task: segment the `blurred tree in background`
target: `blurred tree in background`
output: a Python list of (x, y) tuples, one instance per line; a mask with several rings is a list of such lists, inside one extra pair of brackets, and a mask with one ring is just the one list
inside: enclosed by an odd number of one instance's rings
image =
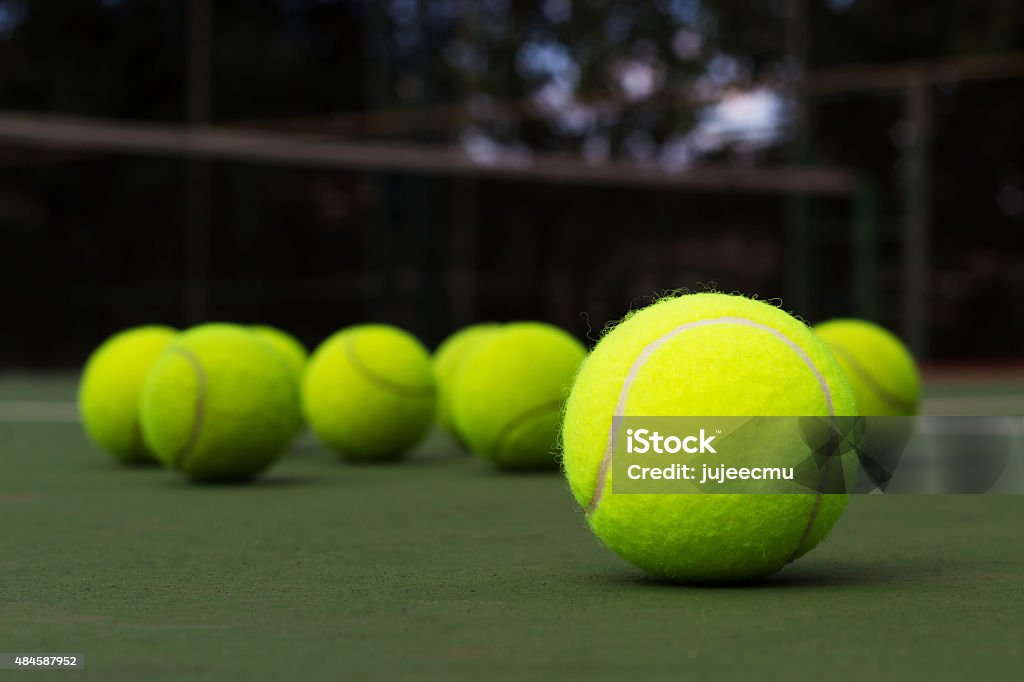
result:
[[(799, 78), (812, 70), (1024, 50), (1024, 3), (908, 0), (661, 0), (645, 3), (598, 0), (515, 2), (507, 0), (256, 0), (212, 4), (211, 116), (212, 123), (458, 145), (479, 162), (540, 152), (656, 163), (672, 171), (702, 164), (791, 161)], [(387, 319), (410, 327), (431, 341), (470, 318), (542, 317), (581, 332), (580, 310), (595, 328), (621, 315), (634, 299), (664, 288), (718, 285), (770, 297), (784, 294), (786, 201), (780, 198), (602, 189), (214, 164), (212, 176), (209, 317), (281, 323), (313, 343), (340, 325), (366, 318)], [(150, 320), (187, 324), (181, 303), (184, 166), (180, 161), (37, 151), (0, 147), (0, 246), (5, 318), (17, 332), (0, 339), (0, 365), (73, 363), (113, 328)], [(991, 80), (932, 88), (935, 142), (932, 157), (933, 270), (927, 275), (935, 357), (1018, 355), (1024, 312), (1004, 313), (1024, 292), (1024, 168), (1024, 88), (1019, 80)], [(0, 109), (177, 123), (187, 120), (188, 3), (153, 0), (0, 0)], [(907, 145), (914, 139), (899, 93), (860, 92), (811, 98), (808, 161), (851, 167), (880, 186), (881, 241), (878, 289), (883, 293), (882, 321), (894, 327), (901, 314), (900, 227)], [(814, 207), (815, 299), (800, 313), (811, 319), (850, 312), (845, 208), (826, 203)], [(449, 246), (463, 238), (468, 214), (475, 238), (460, 250)], [(473, 300), (457, 315), (449, 303), (461, 295)], [(807, 64), (792, 53), (806, 44)], [(978, 326), (1003, 312), (1000, 325)]]

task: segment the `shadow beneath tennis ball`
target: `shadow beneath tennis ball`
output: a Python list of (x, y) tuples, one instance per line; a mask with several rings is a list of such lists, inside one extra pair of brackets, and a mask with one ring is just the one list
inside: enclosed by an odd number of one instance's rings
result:
[(675, 581), (641, 573), (607, 575), (600, 578), (611, 585), (656, 589), (689, 589), (734, 591), (749, 590), (813, 589), (858, 586), (888, 586), (912, 582), (916, 579), (903, 567), (888, 565), (866, 565), (790, 567), (770, 576), (740, 581)]
[(457, 462), (469, 460), (467, 456), (420, 451), (377, 459), (357, 458), (347, 458), (328, 450), (320, 450), (316, 452), (298, 453), (296, 457), (303, 457), (310, 461), (314, 460), (327, 466), (339, 468), (350, 468), (354, 470), (384, 470), (411, 467), (421, 467), (442, 466)]
[(78, 468), (92, 472), (111, 472), (120, 475), (147, 474), (154, 472), (160, 472), (165, 470), (163, 466), (155, 460), (135, 462), (124, 462), (110, 458), (105, 459), (97, 459), (79, 463)]
[(385, 469), (396, 468), (412, 464), (412, 459), (406, 456), (395, 456), (377, 459), (344, 458), (344, 457), (335, 456), (333, 461), (340, 466), (358, 469)]
[(422, 448), (413, 451), (409, 456), (412, 459), (448, 460), (465, 461), (472, 461), (476, 459), (473, 453), (463, 450), (442, 448), (430, 449)]
[(406, 459), (399, 461), (400, 465), (415, 468), (433, 468), (457, 466), (467, 461), (469, 458), (459, 455), (454, 455), (426, 453), (422, 453), (413, 455)]
[(285, 474), (271, 474), (260, 478), (237, 482), (233, 487), (279, 488), (301, 487), (321, 485), (331, 481), (320, 476)]
[(179, 475), (173, 476), (166, 480), (166, 485), (174, 487), (201, 490), (227, 490), (266, 489), (304, 487), (322, 485), (331, 481), (319, 476), (284, 474), (268, 474), (261, 477), (252, 478), (224, 479), (212, 481), (204, 481), (190, 480)]
[(503, 468), (495, 466), (487, 462), (481, 461), (481, 465), (476, 472), (480, 475), (491, 478), (522, 479), (561, 478), (561, 470), (555, 466), (549, 467), (527, 468)]
[(128, 462), (113, 462), (114, 467), (120, 470), (137, 471), (143, 471), (162, 470), (163, 468), (162, 464), (155, 460), (142, 460), (144, 461)]
[(757, 583), (752, 583), (751, 587), (783, 589), (861, 586), (888, 586), (914, 581), (913, 572), (910, 568), (887, 564), (861, 564), (863, 565), (790, 567)]
[(293, 444), (283, 456), (286, 458), (292, 456), (308, 456), (320, 458), (320, 457), (335, 456), (318, 443), (311, 441), (297, 443)]

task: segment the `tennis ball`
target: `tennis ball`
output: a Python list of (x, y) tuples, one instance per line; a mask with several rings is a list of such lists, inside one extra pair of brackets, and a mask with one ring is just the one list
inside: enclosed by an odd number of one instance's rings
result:
[(433, 357), (433, 365), (438, 387), (437, 420), (444, 430), (457, 439), (461, 444), (464, 440), (458, 433), (453, 419), (452, 408), (453, 393), (455, 378), (466, 359), (482, 345), (484, 341), (491, 337), (500, 329), (499, 325), (487, 323), (468, 326), (449, 336), (436, 350)]
[(917, 414), (920, 400), (920, 377), (912, 355), (896, 336), (885, 329), (871, 322), (853, 319), (836, 319), (813, 327), (818, 336), (831, 349), (854, 391), (860, 413), (866, 416), (911, 416)]
[(573, 378), (587, 352), (582, 344), (563, 330), (543, 323), (520, 322), (502, 326), (465, 360), (456, 377), (453, 392), (453, 416), (456, 427), (474, 453), (502, 468), (519, 469), (553, 467), (557, 462), (554, 454), (564, 401)]
[(171, 328), (160, 326), (146, 326), (123, 331), (109, 338), (95, 350), (86, 363), (78, 394), (79, 409), (84, 428), (94, 442), (122, 462), (134, 464), (156, 461), (145, 444), (139, 426), (139, 399), (145, 377), (154, 360), (169, 343), (177, 332)]
[(301, 378), (308, 360), (308, 351), (295, 337), (282, 330), (267, 325), (254, 325), (249, 328), (259, 337), (271, 345), (282, 357), (287, 363), (298, 384), (301, 382)]
[(297, 388), (287, 363), (266, 343), (244, 326), (217, 323), (198, 326), (180, 334), (155, 361), (145, 381), (141, 401), (141, 425), (146, 442), (162, 463), (194, 480), (242, 480), (260, 473), (280, 457), (294, 436), (299, 416)]
[[(308, 358), (308, 351), (296, 338), (281, 330), (273, 327), (261, 325), (254, 325), (249, 328), (256, 336), (271, 346), (286, 363), (295, 384), (296, 394), (300, 392), (302, 378)], [(296, 422), (296, 434), (303, 430), (304, 423), (300, 413)]]
[(429, 429), (434, 417), (436, 401), (436, 385), (428, 352), (417, 339), (407, 332), (396, 327), (380, 324), (370, 324), (343, 329), (324, 341), (311, 356), (302, 384), (302, 407), (308, 423), (318, 437), (345, 458), (353, 460), (393, 459), (405, 454), (419, 442)]
[[(596, 537), (620, 556), (653, 574), (677, 581), (708, 582), (753, 579), (771, 574), (816, 546), (839, 517), (847, 501), (847, 495), (799, 494), (615, 494), (611, 463), (612, 416), (807, 416), (856, 415), (855, 396), (831, 353), (806, 325), (776, 307), (743, 297), (714, 293), (700, 293), (664, 299), (634, 313), (604, 335), (581, 368), (567, 402), (562, 438), (562, 463), (570, 488)], [(787, 453), (773, 452), (771, 441), (764, 443), (768, 462), (776, 462)], [(844, 474), (856, 472), (854, 458), (843, 456)]]

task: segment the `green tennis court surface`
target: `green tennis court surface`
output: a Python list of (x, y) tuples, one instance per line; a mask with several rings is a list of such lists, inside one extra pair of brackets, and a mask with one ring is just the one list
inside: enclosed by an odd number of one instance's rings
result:
[[(502, 475), (463, 453), (440, 434), (430, 439), (410, 461), (393, 465), (345, 466), (307, 437), (262, 481), (248, 486), (194, 486), (158, 469), (124, 470), (93, 448), (67, 414), (74, 382), (26, 378), (0, 381), (0, 521), (2, 525), (0, 652), (67, 652), (85, 655), (83, 671), (0, 672), (0, 678), (168, 680), (227, 679), (657, 679), (1012, 679), (1024, 662), (1024, 496), (858, 496), (824, 545), (767, 582), (739, 587), (685, 587), (653, 581), (597, 544), (558, 475)], [(948, 408), (995, 396), (1006, 406), (1019, 406), (1021, 392), (941, 385), (931, 391)]]

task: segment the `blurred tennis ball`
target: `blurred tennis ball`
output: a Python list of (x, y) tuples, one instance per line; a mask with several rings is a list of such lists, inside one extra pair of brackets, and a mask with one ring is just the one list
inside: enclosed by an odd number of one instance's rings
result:
[(167, 327), (154, 325), (125, 330), (109, 338), (94, 351), (87, 361), (81, 381), (78, 396), (79, 410), (85, 431), (96, 444), (122, 462), (134, 464), (156, 461), (144, 442), (139, 424), (139, 403), (143, 382), (153, 362), (175, 336), (176, 330)]
[[(301, 384), (304, 371), (308, 361), (308, 351), (296, 338), (284, 331), (274, 327), (263, 325), (255, 325), (250, 327), (254, 334), (272, 347), (287, 365), (294, 381), (297, 394), (301, 391)], [(296, 433), (302, 432), (305, 424), (300, 412), (296, 425)]]
[(915, 416), (919, 409), (921, 385), (918, 369), (910, 352), (894, 334), (874, 323), (855, 319), (836, 319), (815, 326), (814, 331), (832, 351), (854, 390), (860, 414), (866, 416)]
[(434, 419), (437, 390), (429, 353), (415, 337), (400, 328), (381, 324), (368, 324), (343, 329), (324, 341), (311, 356), (302, 382), (302, 406), (308, 423), (319, 438), (346, 459), (357, 460), (393, 459), (408, 453), (425, 435)]
[(462, 364), (454, 383), (452, 409), (457, 432), (462, 435), (474, 453), (502, 468), (521, 469), (554, 467), (556, 463), (555, 451), (563, 404), (573, 378), (586, 354), (584, 346), (565, 331), (547, 324), (527, 322), (504, 325), (486, 339)]
[[(578, 374), (566, 406), (563, 440), (563, 467), (575, 499), (585, 511), (589, 526), (605, 545), (630, 562), (658, 576), (681, 581), (722, 581), (750, 579), (769, 575), (813, 548), (823, 539), (846, 505), (847, 495), (819, 494), (616, 494), (611, 464), (613, 418), (617, 416), (856, 416), (855, 396), (833, 356), (807, 326), (776, 307), (743, 297), (713, 293), (701, 293), (664, 299), (627, 317), (600, 340)], [(806, 459), (807, 451), (767, 439), (763, 444), (766, 465)], [(856, 461), (844, 456), (843, 467), (852, 477)]]
[(202, 325), (183, 332), (168, 345), (154, 363), (144, 383), (141, 404), (141, 424), (146, 443), (165, 465), (196, 481), (247, 479), (260, 473), (279, 458), (294, 436), (299, 418), (299, 404), (296, 384), (287, 364), (274, 349), (246, 327), (219, 323)]
[(435, 352), (433, 358), (433, 365), (438, 387), (437, 419), (442, 428), (464, 445), (464, 438), (458, 433), (452, 413), (452, 404), (455, 379), (460, 369), (468, 357), (500, 329), (499, 325), (492, 323), (484, 323), (469, 326), (457, 331), (442, 342)]
[(254, 325), (249, 328), (260, 338), (269, 343), (281, 356), (285, 360), (297, 383), (300, 382), (308, 359), (308, 352), (304, 345), (289, 333), (275, 327), (264, 325)]

